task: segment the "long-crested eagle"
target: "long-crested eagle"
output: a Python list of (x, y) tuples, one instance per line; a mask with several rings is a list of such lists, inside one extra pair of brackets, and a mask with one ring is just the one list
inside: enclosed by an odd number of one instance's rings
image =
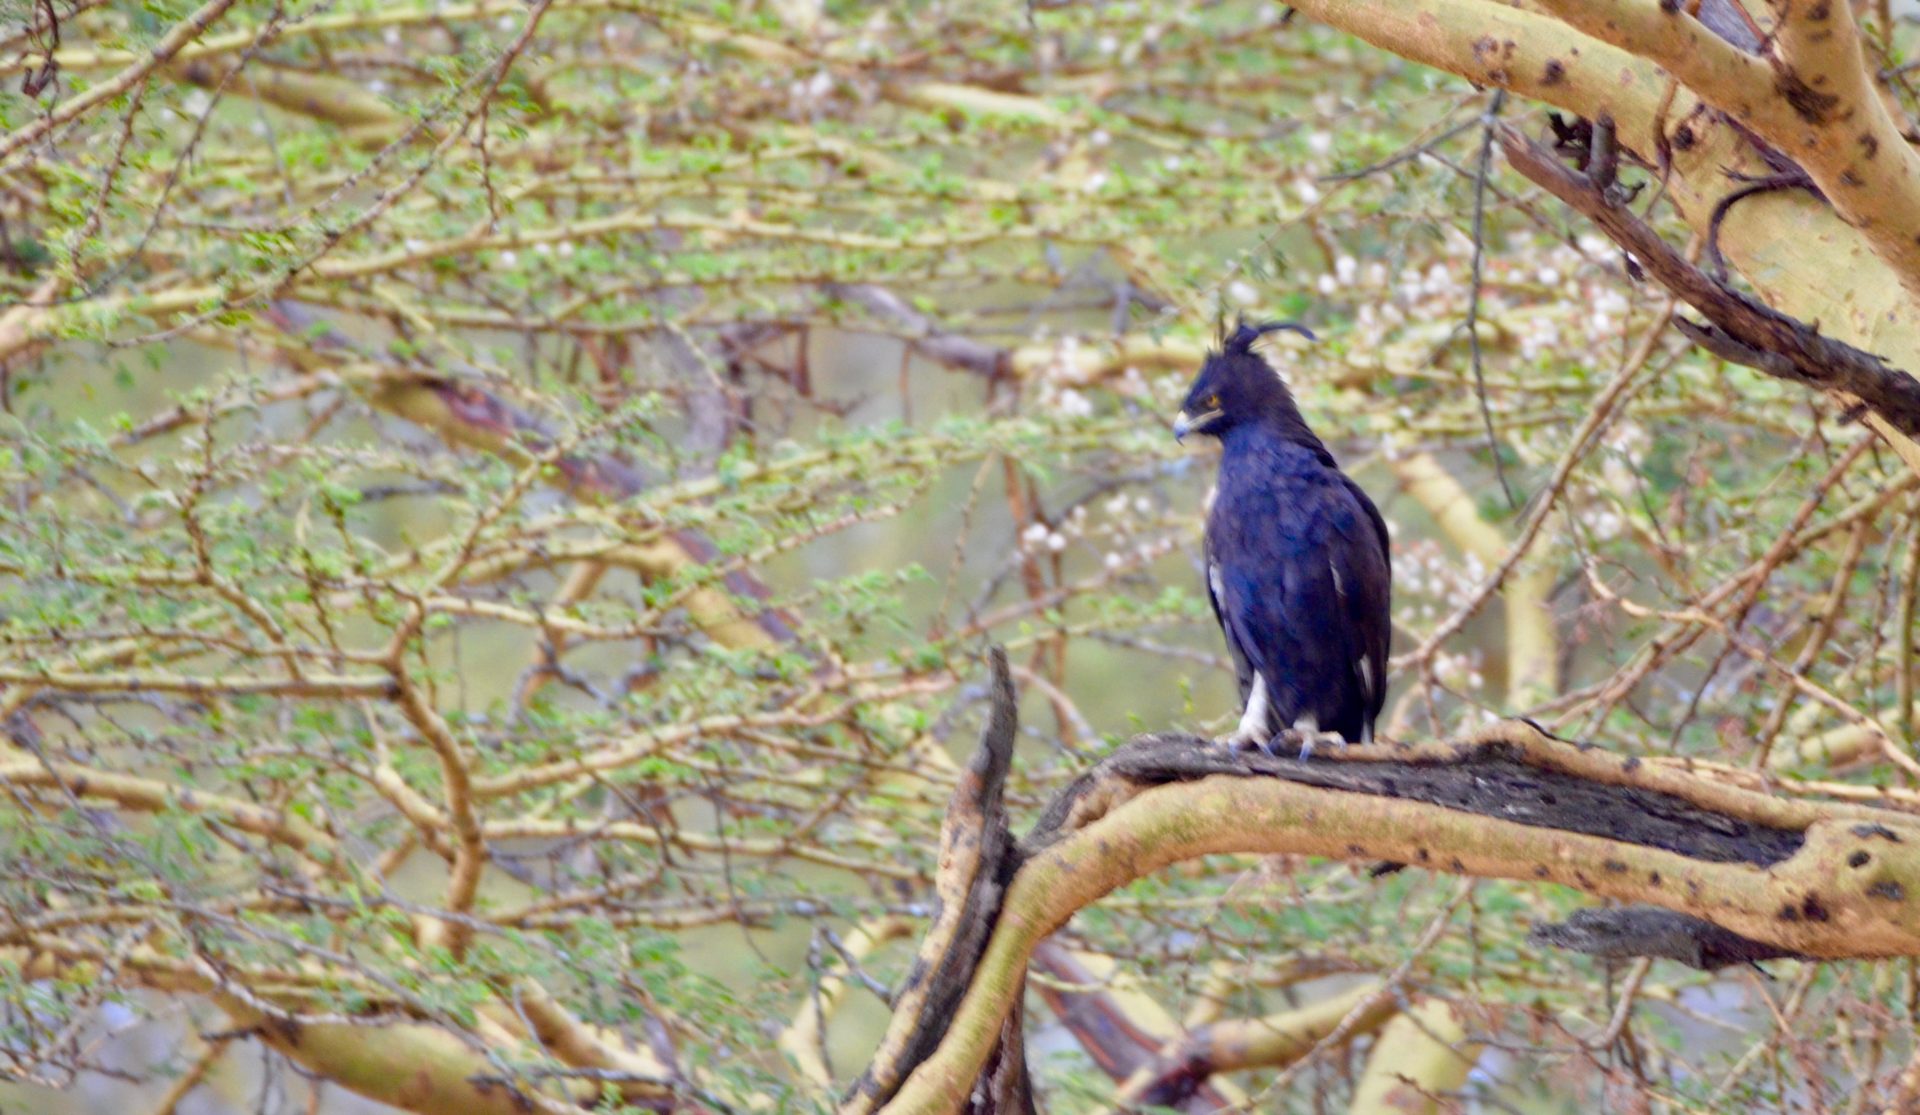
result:
[(1334, 732), (1347, 741), (1369, 741), (1385, 698), (1390, 626), (1391, 572), (1385, 521), (1365, 492), (1340, 470), (1333, 456), (1305, 422), (1285, 382), (1252, 346), (1259, 337), (1278, 328), (1313, 334), (1293, 323), (1240, 324), (1206, 359), (1174, 424), (1176, 438), (1195, 432), (1219, 439), (1222, 448), (1217, 487), (1204, 532), (1208, 595), (1235, 664), (1244, 711), (1237, 729), (1224, 740), (1236, 746), (1272, 746), (1283, 737), (1297, 738), (1306, 758), (1318, 733)]

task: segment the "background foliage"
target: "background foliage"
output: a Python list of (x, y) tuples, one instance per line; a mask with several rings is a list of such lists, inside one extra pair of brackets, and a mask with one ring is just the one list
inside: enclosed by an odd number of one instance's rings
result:
[[(0, 783), (0, 1030), (9, 1108), (239, 1110), (437, 1109), (394, 1066), (424, 1066), (542, 1103), (821, 1110), (870, 1052), (927, 903), (943, 805), (981, 709), (979, 650), (1007, 644), (1026, 698), (1011, 808), (1020, 819), (1125, 734), (1175, 726), (1224, 730), (1234, 695), (1193, 565), (1211, 461), (1171, 443), (1166, 420), (1221, 321), (1236, 313), (1307, 321), (1322, 341), (1270, 344), (1309, 417), (1383, 507), (1394, 533), (1397, 675), (1385, 735), (1431, 739), (1510, 713), (1618, 750), (1770, 772), (1780, 789), (1910, 805), (1916, 475), (1826, 399), (1698, 352), (1666, 327), (1674, 304), (1548, 197), (1487, 160), (1489, 114), (1545, 130), (1529, 110), (1264, 4), (656, 4), (630, 0), (12, 2), (0, 42), (0, 355)], [(1472, 1110), (1859, 1110), (1884, 1103), (1913, 1048), (1914, 976), (1908, 961), (1703, 974), (1605, 965), (1528, 945), (1527, 925), (1585, 902), (1571, 891), (1406, 872), (1381, 880), (1317, 859), (1216, 857), (1132, 886), (1073, 921), (1030, 996), (1036, 1076), (1056, 1111), (1101, 1110), (1115, 1086), (1056, 999), (1093, 992), (1147, 1034), (1315, 1003), (1391, 975), (1396, 1004), (1442, 1000), (1475, 1069), (1448, 1086)], [(1294, 1064), (1216, 1083), (1260, 1110), (1319, 1110), (1346, 1102), (1386, 1013)], [(1880, 14), (1869, 40), (1895, 66), (1912, 28)], [(1655, 184), (1639, 205), (1684, 242)]]

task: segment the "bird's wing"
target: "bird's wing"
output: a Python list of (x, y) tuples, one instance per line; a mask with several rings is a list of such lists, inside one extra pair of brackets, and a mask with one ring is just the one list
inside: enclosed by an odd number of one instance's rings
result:
[(1275, 518), (1240, 523), (1210, 554), (1220, 585), (1216, 607), (1231, 646), (1236, 646), (1266, 682), (1277, 728), (1291, 727), (1300, 718), (1311, 718), (1319, 728), (1358, 738), (1367, 734), (1384, 698), (1389, 569), (1377, 529), (1341, 486), (1331, 485), (1301, 491), (1284, 524)]
[(1367, 554), (1355, 552), (1355, 582), (1362, 592), (1352, 600), (1353, 619), (1360, 649), (1367, 664), (1367, 672), (1363, 680), (1368, 706), (1367, 722), (1369, 726), (1384, 705), (1386, 690), (1386, 671), (1391, 639), (1391, 561), (1388, 531), (1383, 516), (1365, 491), (1342, 473), (1341, 478), (1347, 490), (1366, 515), (1377, 547), (1377, 568)]
[(1390, 550), (1389, 533), (1381, 512), (1363, 489), (1349, 477), (1342, 472), (1339, 477), (1347, 490), (1358, 503), (1370, 521), (1382, 560), (1387, 564), (1390, 572)]
[(1216, 558), (1212, 538), (1210, 533), (1205, 548), (1207, 593), (1217, 623), (1223, 632), (1234, 667), (1241, 698), (1245, 703), (1251, 691), (1254, 669), (1242, 642), (1228, 621), (1223, 570)]

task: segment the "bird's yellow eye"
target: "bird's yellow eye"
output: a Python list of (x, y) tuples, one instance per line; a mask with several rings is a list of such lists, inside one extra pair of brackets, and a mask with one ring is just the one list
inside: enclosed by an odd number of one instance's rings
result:
[(1220, 401), (1220, 397), (1216, 394), (1208, 396), (1205, 405), (1210, 409), (1218, 408)]

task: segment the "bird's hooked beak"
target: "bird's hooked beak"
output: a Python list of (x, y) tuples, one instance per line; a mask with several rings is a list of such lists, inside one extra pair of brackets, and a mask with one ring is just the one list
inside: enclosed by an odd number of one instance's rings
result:
[(1173, 424), (1173, 432), (1177, 442), (1183, 442), (1187, 435), (1196, 431), (1202, 430), (1223, 412), (1215, 408), (1195, 417), (1184, 410), (1178, 413)]

